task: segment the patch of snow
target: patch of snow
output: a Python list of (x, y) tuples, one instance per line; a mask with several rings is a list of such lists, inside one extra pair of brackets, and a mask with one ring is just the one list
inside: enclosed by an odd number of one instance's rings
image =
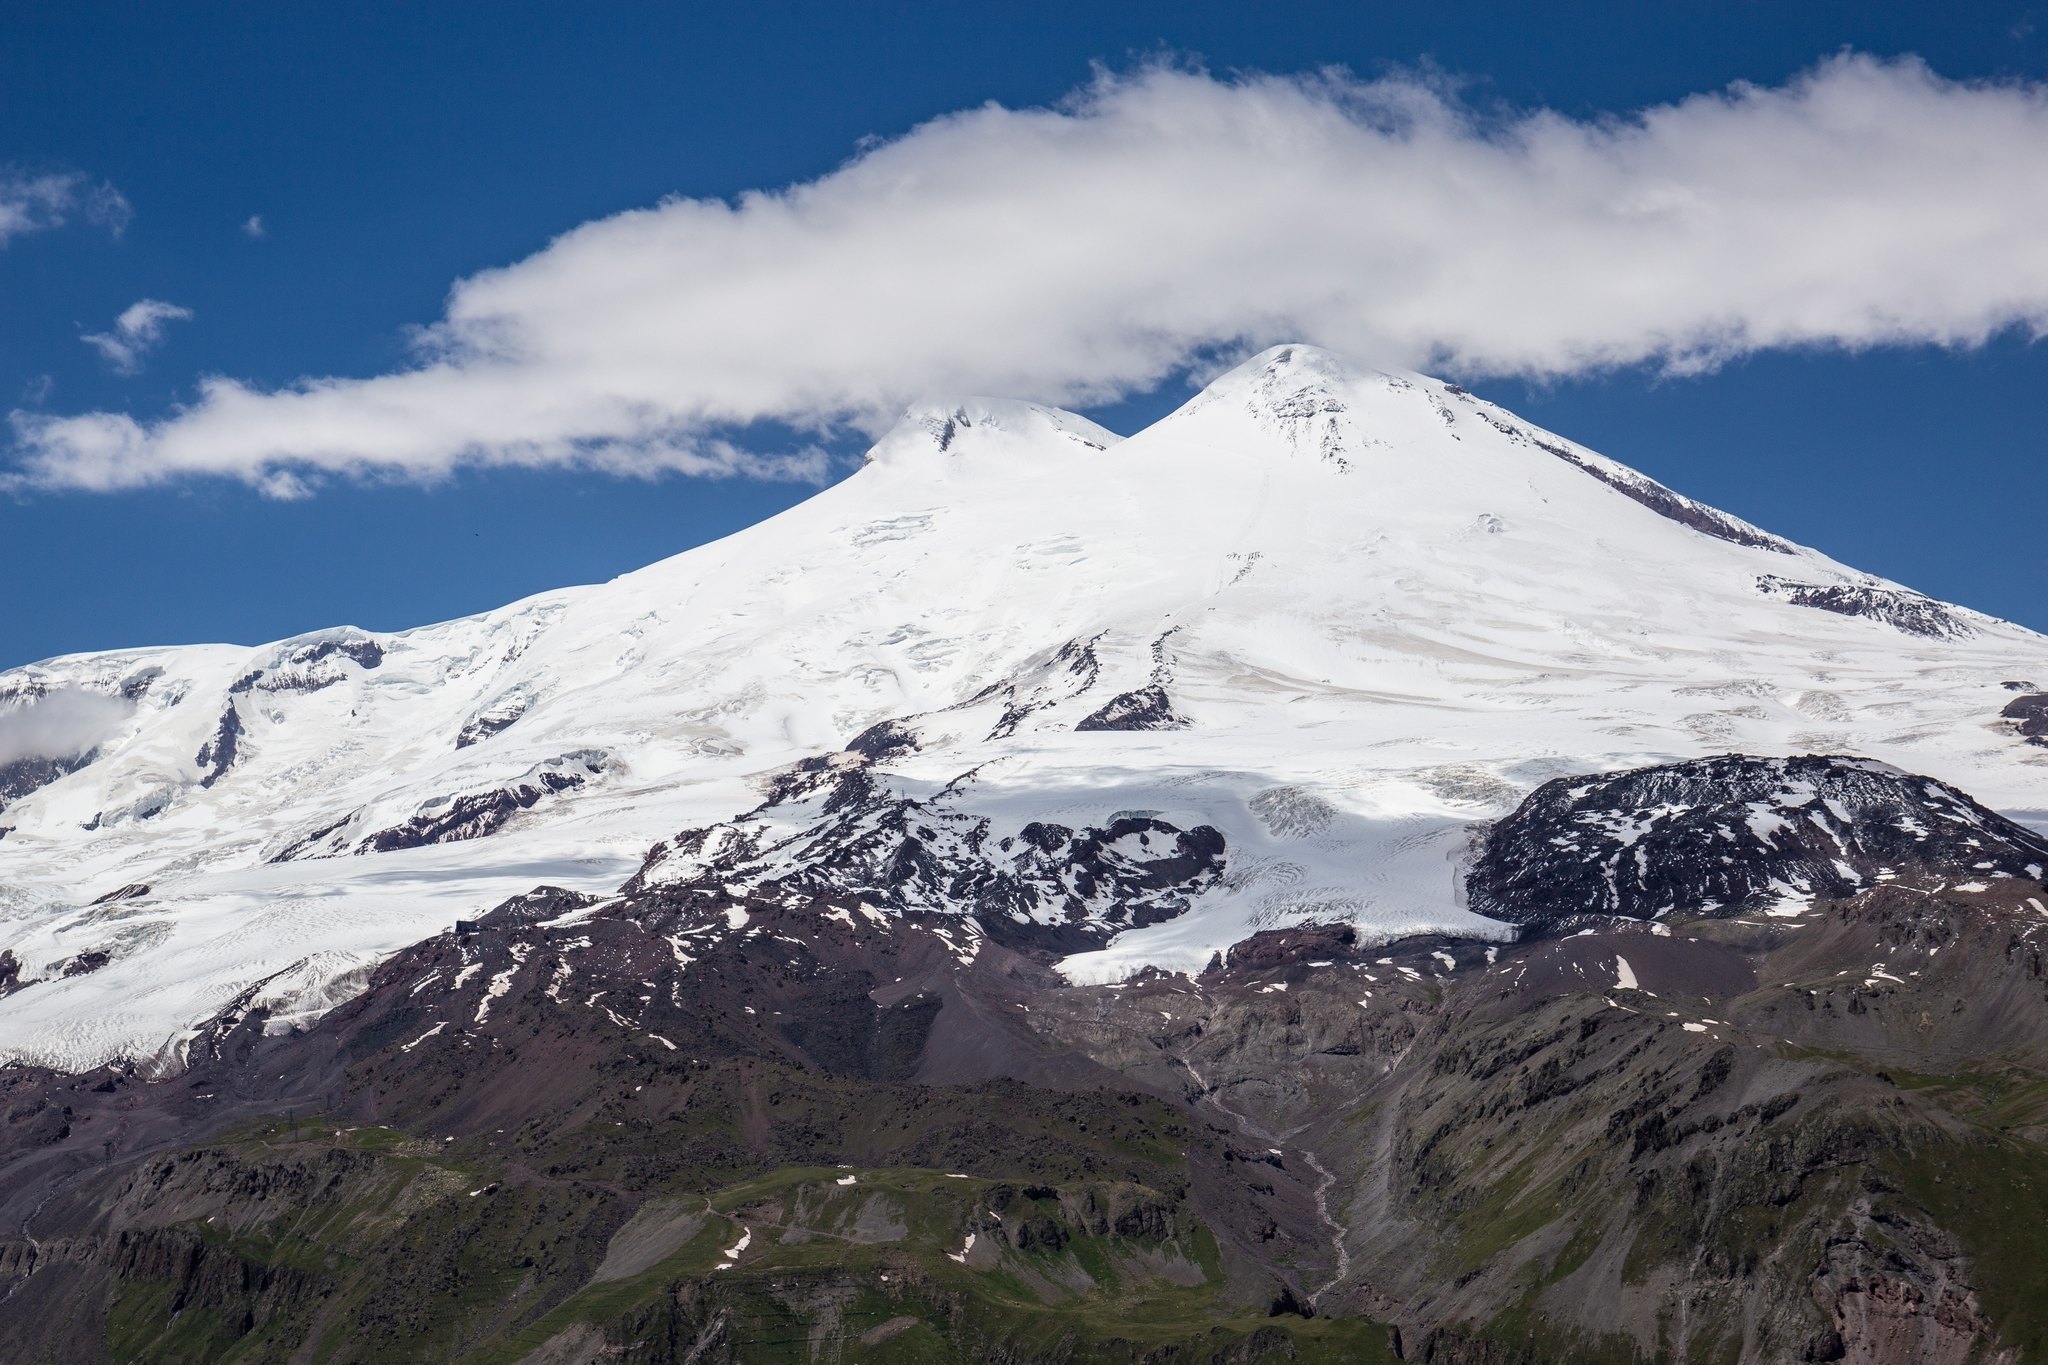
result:
[(442, 1021), (434, 1024), (412, 1041), (402, 1045), (401, 1051), (407, 1053), (413, 1050), (428, 1039), (442, 1032), (446, 1026), (446, 1022)]

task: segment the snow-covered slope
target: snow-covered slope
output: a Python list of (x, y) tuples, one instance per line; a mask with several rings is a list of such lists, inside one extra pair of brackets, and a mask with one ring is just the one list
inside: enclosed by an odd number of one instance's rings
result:
[(253, 649), (211, 646), (68, 657), (0, 676), (0, 777), (0, 940), (25, 984), (0, 997), (0, 1056), (83, 1067), (120, 1055), (174, 1059), (181, 1036), (252, 992), (289, 1021), (327, 1008), (380, 956), (540, 882), (587, 890), (715, 878), (798, 897), (820, 877), (872, 891), (877, 910), (945, 902), (953, 886), (989, 887), (1020, 933), (1043, 929), (1074, 980), (1192, 967), (1258, 928), (1341, 917), (1373, 934), (1510, 932), (1459, 903), (1474, 831), (1551, 777), (1724, 753), (1861, 753), (1940, 778), (2025, 821), (2048, 809), (2048, 758), (1998, 719), (2012, 683), (2048, 682), (2048, 639), (1863, 575), (1679, 496), (1455, 388), (1420, 376), (1360, 370), (1304, 346), (1259, 355), (1147, 430), (1125, 440), (1052, 409), (983, 400), (915, 409), (848, 480), (772, 521), (603, 585), (547, 594), (477, 617), (385, 636), (341, 629)]

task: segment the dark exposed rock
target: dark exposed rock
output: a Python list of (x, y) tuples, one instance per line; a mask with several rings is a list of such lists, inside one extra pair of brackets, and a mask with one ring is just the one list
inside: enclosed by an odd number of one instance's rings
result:
[(1802, 583), (1774, 576), (1762, 576), (1757, 581), (1758, 590), (1766, 596), (1781, 597), (1796, 604), (1843, 615), (1856, 616), (1883, 622), (1905, 633), (1934, 638), (1960, 639), (1974, 635), (1974, 630), (1955, 610), (1937, 601), (1909, 591), (1862, 585), (1838, 584), (1823, 585)]
[(243, 730), (236, 703), (231, 699), (217, 724), (214, 735), (202, 745), (195, 757), (195, 761), (202, 771), (201, 786), (208, 789), (230, 770), (236, 759)]
[(503, 731), (519, 720), (530, 706), (530, 699), (525, 693), (515, 691), (484, 706), (466, 722), (457, 736), (455, 743), (457, 749), (468, 747)]
[(1709, 536), (1736, 544), (1786, 554), (1794, 553), (1794, 547), (1787, 542), (1680, 494), (1633, 471), (1597, 464), (1560, 445), (1536, 439), (1535, 444), (1661, 516)]
[(866, 729), (847, 744), (846, 751), (860, 755), (872, 763), (882, 763), (907, 753), (915, 752), (920, 746), (915, 733), (895, 720), (884, 720)]
[(1491, 829), (1466, 885), (1474, 911), (1523, 925), (1557, 925), (1587, 914), (1652, 918), (1667, 911), (1732, 913), (1792, 898), (1834, 898), (1892, 876), (2037, 877), (2048, 863), (2048, 841), (1942, 783), (1863, 758), (1813, 756), (1775, 759), (1728, 755), (1607, 775), (1557, 779), (1545, 784)]
[(991, 729), (987, 738), (992, 741), (1013, 735), (1017, 728), (1037, 707), (1032, 703), (1018, 700), (1013, 693), (1006, 699), (1003, 712)]
[(336, 665), (345, 659), (363, 670), (374, 669), (383, 663), (384, 650), (375, 639), (351, 632), (325, 635), (319, 638), (281, 647), (273, 661), (240, 677), (229, 688), (231, 695), (253, 691), (276, 692), (316, 692), (341, 682), (346, 674)]
[(1314, 1317), (1314, 1308), (1297, 1294), (1292, 1286), (1282, 1284), (1268, 1305), (1268, 1316), (1277, 1317), (1285, 1315), (1309, 1318)]
[(163, 674), (162, 667), (151, 666), (140, 671), (124, 680), (120, 686), (118, 694), (122, 699), (131, 702), (136, 702), (146, 695)]
[(2001, 710), (2000, 715), (2010, 723), (2013, 730), (2033, 744), (2048, 746), (2048, 694), (2032, 693), (2012, 698)]
[(11, 949), (0, 949), (0, 999), (32, 983), (22, 981), (20, 977), (21, 964)]
[(1274, 424), (1287, 441), (1297, 449), (1315, 454), (1319, 460), (1341, 473), (1353, 467), (1346, 451), (1356, 450), (1358, 420), (1346, 402), (1335, 393), (1316, 360), (1291, 346), (1274, 353), (1266, 367), (1251, 378), (1250, 412)]
[(94, 754), (89, 752), (78, 756), (53, 758), (41, 757), (25, 757), (0, 765), (0, 810), (4, 810), (7, 805), (83, 767), (92, 760)]
[(1163, 687), (1156, 683), (1142, 688), (1120, 694), (1076, 724), (1076, 731), (1130, 731), (1185, 729), (1191, 722), (1175, 712)]
[(1226, 961), (1219, 958), (1213, 970), (1259, 971), (1301, 962), (1346, 959), (1358, 948), (1358, 931), (1348, 924), (1294, 926), (1287, 929), (1261, 931), (1231, 947)]
[(1044, 937), (1078, 947), (1097, 942), (1115, 930), (1151, 923), (1182, 913), (1223, 871), (1224, 837), (1209, 825), (1186, 830), (1150, 816), (1122, 815), (1103, 826), (1078, 829), (1032, 821), (1013, 835), (997, 835), (988, 819), (960, 807), (956, 793), (971, 773), (927, 800), (904, 795), (862, 763), (846, 767), (827, 756), (806, 761), (779, 776), (763, 806), (728, 824), (686, 831), (656, 847), (629, 889), (659, 885), (748, 895), (787, 905), (863, 902), (895, 909), (973, 915), (997, 938)]
[(1085, 639), (1068, 639), (1030, 682), (1010, 678), (990, 684), (964, 704), (972, 706), (999, 694), (1003, 697), (1003, 711), (987, 736), (991, 741), (1012, 735), (1023, 721), (1037, 712), (1077, 698), (1090, 691), (1100, 679), (1102, 668), (1097, 648), (1106, 631)]
[[(1700, 533), (1735, 544), (1785, 554), (1796, 552), (1791, 544), (1724, 513), (1686, 497), (1633, 470), (1582, 453), (1481, 408), (1480, 418), (1515, 441), (1525, 442), (1556, 457), (1657, 514)], [(1449, 385), (1446, 391), (1469, 403), (1469, 394)]]
[(302, 666), (312, 664), (333, 655), (340, 655), (351, 660), (363, 669), (372, 669), (381, 665), (385, 654), (382, 647), (374, 638), (324, 639), (307, 652), (293, 654), (288, 662)]
[(603, 756), (585, 751), (539, 767), (517, 781), (482, 792), (464, 793), (428, 807), (403, 823), (373, 832), (356, 844), (355, 853), (369, 853), (480, 838), (495, 832), (518, 812), (531, 808), (546, 796), (579, 788), (608, 766)]
[(93, 973), (105, 967), (111, 959), (107, 952), (95, 950), (80, 953), (65, 963), (60, 974), (67, 978)]
[(0, 680), (0, 706), (15, 706), (33, 703), (48, 695), (51, 689), (50, 684), (41, 677), (32, 674)]
[(876, 1008), (863, 991), (844, 994), (820, 992), (818, 1002), (822, 1006), (784, 1024), (783, 1034), (815, 1063), (833, 1074), (891, 1082), (909, 1080), (915, 1073), (943, 1004), (935, 995), (920, 993), (892, 1006)]
[(467, 721), (457, 735), (454, 747), (459, 750), (473, 745), (491, 737), (507, 728), (518, 719), (517, 714), (482, 714)]
[(330, 848), (321, 849), (322, 842), (347, 826), (354, 817), (350, 815), (331, 822), (299, 838), (267, 860), (271, 863), (282, 863), (311, 855), (330, 854), (338, 850)]
[(1064, 644), (1054, 659), (1054, 663), (1065, 664), (1068, 673), (1080, 681), (1075, 693), (1087, 691), (1099, 679), (1101, 667), (1096, 647), (1106, 631), (1084, 641), (1070, 640)]
[(140, 898), (149, 894), (151, 889), (149, 885), (140, 883), (132, 883), (104, 894), (92, 900), (89, 904), (100, 905)]

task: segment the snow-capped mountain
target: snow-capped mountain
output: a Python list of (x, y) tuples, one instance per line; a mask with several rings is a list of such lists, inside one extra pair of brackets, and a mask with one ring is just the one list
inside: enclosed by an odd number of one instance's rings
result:
[(605, 584), (545, 594), (477, 617), (386, 635), (339, 628), (259, 648), (204, 646), (63, 657), (0, 678), (0, 1056), (78, 1069), (120, 1056), (176, 1061), (181, 1042), (222, 1009), (263, 1002), (283, 1025), (331, 1008), (395, 950), (542, 883), (588, 892), (671, 886), (804, 904), (854, 892), (877, 914), (951, 909), (981, 933), (1057, 952), (1068, 980), (1111, 981), (1148, 966), (1192, 971), (1257, 930), (1341, 920), (1372, 939), (1423, 933), (1506, 939), (1514, 926), (1467, 908), (1462, 877), (1483, 828), (1551, 779), (1728, 754), (1856, 754), (1940, 779), (2025, 822), (2048, 810), (2048, 755), (2011, 724), (2013, 695), (2048, 681), (2048, 639), (1860, 573), (1688, 499), (1447, 383), (1362, 369), (1298, 345), (1256, 356), (1159, 423), (1126, 439), (1055, 409), (983, 400), (914, 409), (843, 483), (757, 527)]

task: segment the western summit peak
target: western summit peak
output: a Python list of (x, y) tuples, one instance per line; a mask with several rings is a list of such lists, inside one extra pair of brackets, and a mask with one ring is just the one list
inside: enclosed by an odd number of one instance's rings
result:
[(1123, 438), (1084, 417), (1059, 408), (1019, 400), (969, 397), (956, 399), (928, 398), (910, 406), (867, 454), (865, 464), (887, 467), (943, 459), (951, 460), (1030, 455), (1044, 441), (1082, 451), (1101, 451), (1118, 443)]

